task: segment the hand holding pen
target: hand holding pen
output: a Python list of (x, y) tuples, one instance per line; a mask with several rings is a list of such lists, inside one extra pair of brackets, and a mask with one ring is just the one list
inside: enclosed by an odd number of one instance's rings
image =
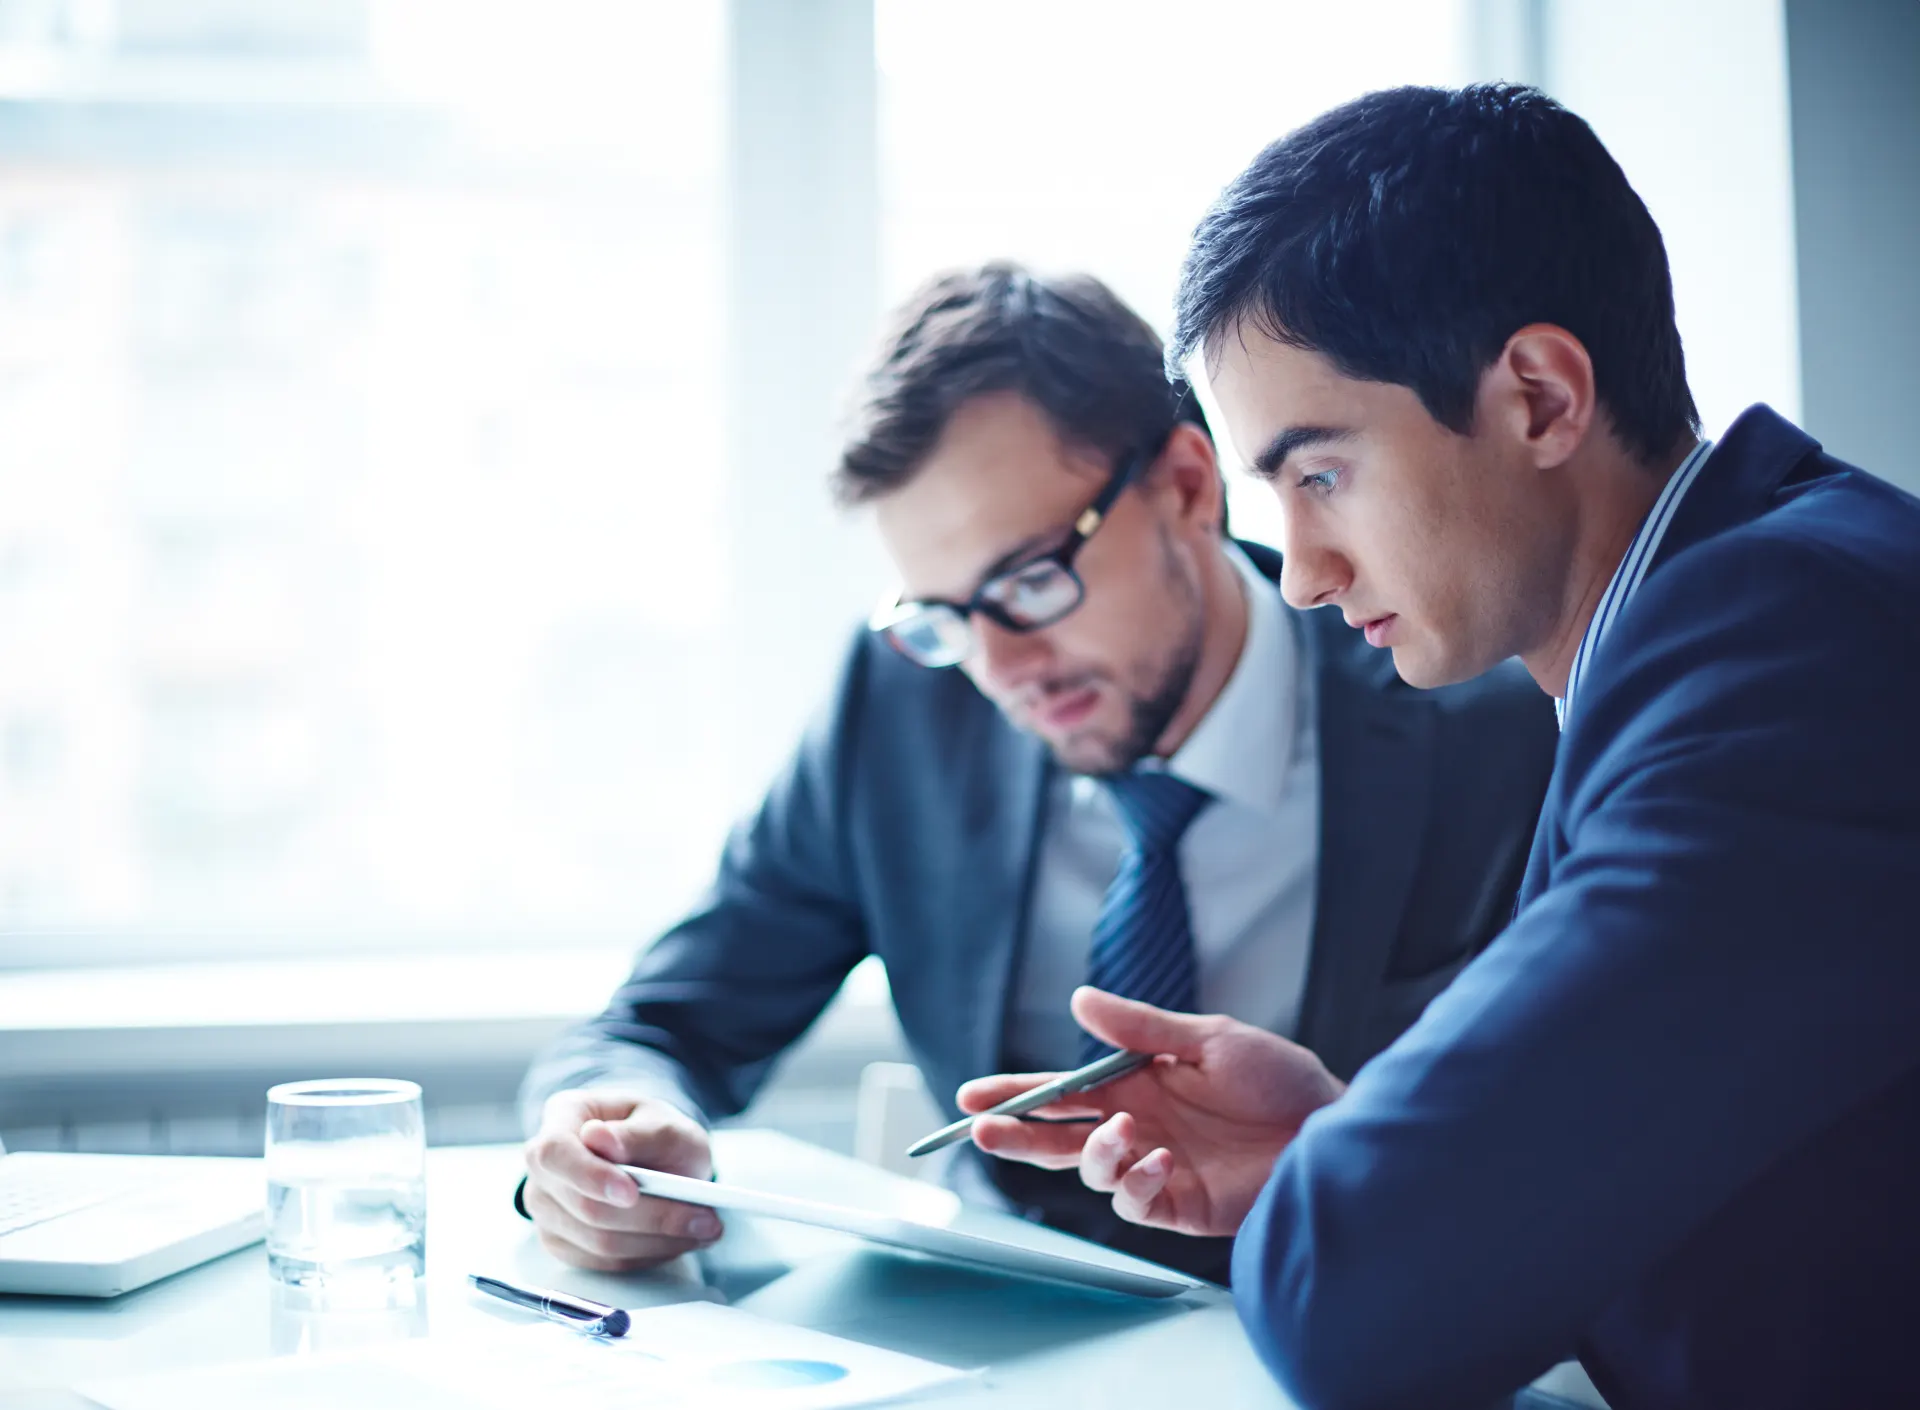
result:
[[(924, 1156), (966, 1139), (972, 1134), (976, 1121), (989, 1116), (1017, 1117), (1029, 1113), (1071, 1094), (1089, 1090), (1137, 1070), (1153, 1061), (1152, 1054), (1119, 1051), (1075, 1071), (1045, 1080), (994, 1106), (966, 1117), (923, 1138), (907, 1149), (906, 1154), (912, 1158)], [(1019, 1081), (1040, 1079), (1004, 1078), (983, 1080)]]
[(1223, 1016), (1173, 1013), (1086, 987), (1073, 995), (1073, 1016), (1088, 1033), (1131, 1054), (1154, 1053), (1162, 1056), (1107, 1084), (1052, 1100), (1034, 1113), (1047, 1117), (1091, 1119), (1099, 1124), (1027, 1123), (991, 1110), (1034, 1089), (1040, 1077), (1011, 1075), (982, 1078), (962, 1086), (957, 1097), (961, 1110), (973, 1113), (971, 1135), (985, 1152), (1051, 1169), (1078, 1169), (1086, 1186), (1113, 1195), (1116, 1212), (1135, 1223), (1206, 1236), (1235, 1233), (1280, 1155), (1310, 1114), (1346, 1090), (1312, 1052), (1281, 1037)]

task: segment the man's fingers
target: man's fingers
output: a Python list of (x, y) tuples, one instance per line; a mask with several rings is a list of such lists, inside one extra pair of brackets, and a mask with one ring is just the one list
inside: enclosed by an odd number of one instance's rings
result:
[(1086, 1139), (1081, 1158), (1082, 1181), (1091, 1189), (1101, 1192), (1112, 1192), (1120, 1183), (1123, 1172), (1131, 1167), (1143, 1152), (1133, 1149), (1136, 1137), (1135, 1122), (1129, 1114), (1123, 1112), (1115, 1115), (1092, 1131)]
[[(633, 1207), (640, 1197), (632, 1178), (616, 1167), (622, 1164), (644, 1165), (703, 1179), (711, 1172), (710, 1147), (705, 1131), (681, 1111), (657, 1100), (636, 1100), (585, 1090), (558, 1094), (546, 1104), (542, 1129), (529, 1142), (525, 1151), (530, 1175), (539, 1183), (569, 1186), (583, 1197), (618, 1206)], [(585, 1115), (577, 1126), (568, 1124), (584, 1111), (624, 1109), (626, 1114), (617, 1119)]]
[(612, 1232), (709, 1242), (724, 1232), (721, 1220), (712, 1210), (686, 1203), (638, 1195), (633, 1206), (622, 1206), (592, 1199), (565, 1185), (545, 1185), (530, 1181), (529, 1190), (538, 1190), (583, 1225)]
[(1157, 1206), (1172, 1179), (1174, 1164), (1171, 1152), (1163, 1147), (1154, 1150), (1137, 1162), (1121, 1176), (1113, 1191), (1113, 1207), (1118, 1215), (1129, 1222), (1145, 1225), (1166, 1224)]
[(577, 1131), (589, 1120), (619, 1121), (627, 1118), (639, 1108), (658, 1100), (635, 1091), (613, 1087), (564, 1089), (551, 1095), (543, 1105), (541, 1126)]
[[(963, 1113), (979, 1113), (1022, 1095), (1060, 1075), (1056, 1073), (1036, 1074), (1000, 1074), (971, 1080), (960, 1087), (956, 1094), (956, 1103)], [(1092, 1093), (1081, 1094), (1075, 1093), (1036, 1109), (1033, 1114), (1050, 1117), (1079, 1117), (1105, 1114)]]
[(578, 1219), (549, 1192), (530, 1186), (525, 1201), (544, 1245), (558, 1257), (574, 1265), (608, 1271), (622, 1271), (652, 1266), (698, 1248), (706, 1241), (651, 1234), (599, 1228)]
[(1025, 1122), (1013, 1117), (984, 1117), (974, 1123), (971, 1136), (979, 1148), (994, 1155), (1050, 1169), (1069, 1169), (1077, 1165), (1089, 1128), (1082, 1124), (1056, 1124)]
[(1171, 1012), (1084, 985), (1075, 991), (1071, 1000), (1072, 1015), (1086, 1032), (1116, 1047), (1135, 1052), (1172, 1055), (1184, 1062), (1199, 1062), (1205, 1041), (1219, 1025), (1213, 1017)]
[(671, 1257), (714, 1241), (722, 1231), (718, 1220), (710, 1210), (658, 1200), (647, 1201), (651, 1211), (612, 1211), (627, 1218), (645, 1212), (648, 1220), (638, 1227), (608, 1226), (569, 1209), (565, 1198), (530, 1186), (526, 1197), (529, 1213), (578, 1246), (603, 1254), (626, 1257)]
[(631, 1177), (588, 1149), (575, 1131), (547, 1126), (529, 1141), (526, 1148), (526, 1159), (532, 1180), (542, 1184), (565, 1184), (583, 1196), (617, 1204), (634, 1204), (638, 1198), (638, 1191)]
[(588, 1120), (579, 1130), (581, 1141), (592, 1153), (613, 1164), (641, 1166), (703, 1180), (711, 1174), (711, 1149), (707, 1134), (679, 1112), (653, 1108), (618, 1121)]

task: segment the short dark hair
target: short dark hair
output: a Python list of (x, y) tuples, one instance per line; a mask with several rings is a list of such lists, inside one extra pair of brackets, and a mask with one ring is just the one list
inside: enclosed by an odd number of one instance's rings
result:
[(1593, 362), (1597, 400), (1621, 444), (1646, 463), (1662, 458), (1700, 420), (1687, 384), (1666, 253), (1658, 228), (1618, 165), (1585, 122), (1533, 88), (1492, 83), (1455, 90), (1406, 87), (1369, 94), (1332, 110), (1267, 147), (1225, 190), (1198, 225), (1182, 270), (1168, 368), (1176, 376), (1193, 353), (1241, 322), (1284, 343), (1326, 356), (1346, 376), (1409, 387), (1435, 419), (1459, 433), (1470, 431), (1479, 378), (1515, 331), (1535, 321), (1559, 325), (1581, 340)]
[(921, 287), (895, 312), (875, 360), (857, 388), (843, 450), (833, 480), (836, 497), (843, 505), (865, 502), (899, 487), (914, 476), (960, 406), (982, 395), (1012, 391), (1035, 403), (1064, 442), (1114, 458), (1162, 443), (1179, 418), (1206, 426), (1194, 400), (1168, 384), (1161, 342), (1154, 330), (1103, 283), (1090, 275), (1040, 276), (1015, 263), (1001, 261), (942, 274)]

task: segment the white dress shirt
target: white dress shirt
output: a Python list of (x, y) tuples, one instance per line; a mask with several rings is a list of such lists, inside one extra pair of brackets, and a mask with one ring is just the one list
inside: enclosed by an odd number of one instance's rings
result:
[[(1299, 628), (1272, 584), (1235, 545), (1227, 545), (1248, 605), (1246, 638), (1239, 659), (1219, 696), (1184, 744), (1164, 764), (1166, 770), (1215, 796), (1184, 834), (1178, 849), (1195, 947), (1201, 1011), (1223, 1013), (1286, 1035), (1295, 1028), (1305, 983), (1313, 920), (1319, 839), (1319, 778), (1312, 681)], [(1081, 1034), (1067, 1007), (1072, 990), (1087, 981), (1093, 926), (1120, 862), (1126, 834), (1106, 790), (1091, 777), (1062, 773), (1054, 780), (1046, 808), (1034, 891), (1006, 1034), (1008, 1057), (1016, 1068), (1055, 1069), (1077, 1064)]]

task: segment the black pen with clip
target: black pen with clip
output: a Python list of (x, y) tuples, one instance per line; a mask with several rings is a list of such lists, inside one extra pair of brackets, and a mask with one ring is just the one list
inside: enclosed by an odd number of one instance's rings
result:
[(592, 1335), (615, 1337), (623, 1336), (629, 1329), (631, 1319), (627, 1311), (548, 1289), (522, 1288), (501, 1280), (477, 1274), (468, 1274), (468, 1280), (474, 1288)]

